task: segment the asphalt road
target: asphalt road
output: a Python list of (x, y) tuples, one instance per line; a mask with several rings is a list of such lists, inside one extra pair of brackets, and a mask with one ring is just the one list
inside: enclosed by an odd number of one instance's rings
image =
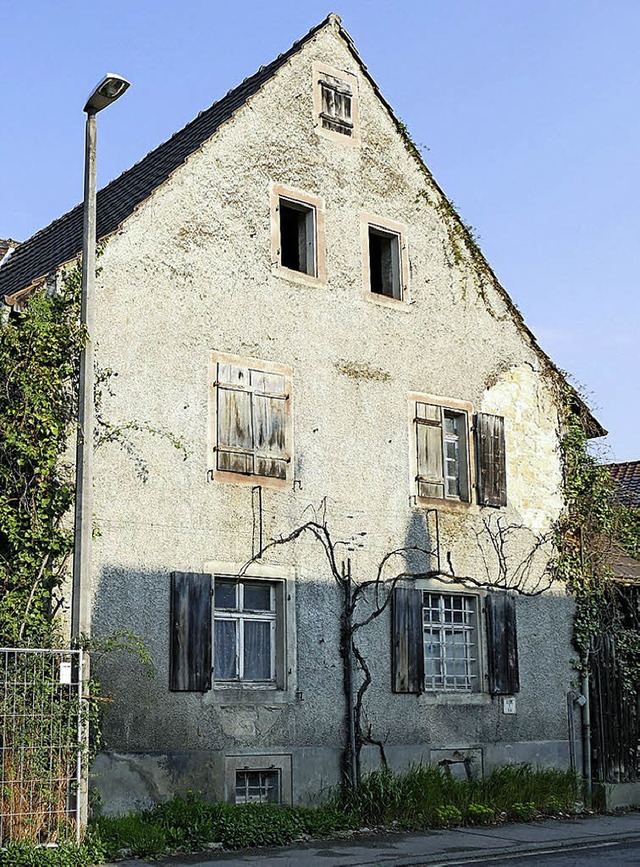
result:
[(411, 867), (446, 867), (469, 865), (475, 867), (516, 867), (552, 867), (581, 867), (586, 864), (595, 867), (631, 867), (631, 865), (640, 865), (640, 843), (623, 844), (606, 843), (587, 846), (581, 846), (568, 851), (546, 853), (542, 852), (527, 855), (518, 853), (508, 856), (489, 859), (473, 859), (435, 863), (430, 859)]

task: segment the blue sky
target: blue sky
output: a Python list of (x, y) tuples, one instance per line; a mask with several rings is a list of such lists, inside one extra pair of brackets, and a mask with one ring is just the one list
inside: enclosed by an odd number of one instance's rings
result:
[(332, 5), (315, 0), (223, 3), (216, 0), (129, 0), (120, 4), (65, 0), (25, 0), (0, 4), (0, 169), (0, 236), (23, 240), (82, 199), (84, 99), (105, 71), (117, 71), (132, 80), (132, 88), (120, 102), (99, 117), (99, 184), (105, 184), (263, 64), (267, 63), (331, 11), (337, 11), (381, 89), (420, 146), (435, 177), (480, 237), (482, 249), (543, 346), (561, 368), (571, 373), (609, 433), (604, 455), (607, 460), (640, 460), (640, 364), (638, 348), (640, 249), (640, 80), (640, 4), (635, 0), (535, 0), (343, 0)]

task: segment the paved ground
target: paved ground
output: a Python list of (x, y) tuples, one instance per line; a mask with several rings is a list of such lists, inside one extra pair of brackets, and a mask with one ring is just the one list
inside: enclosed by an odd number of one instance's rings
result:
[[(408, 867), (473, 864), (510, 865), (517, 863), (519, 867), (573, 867), (577, 865), (640, 865), (640, 812), (626, 814), (477, 828), (466, 828), (422, 834), (380, 835), (311, 843), (279, 848), (234, 852), (215, 852), (207, 855), (181, 856), (166, 859), (161, 863), (175, 867), (246, 867), (253, 864), (262, 867), (321, 867), (374, 867)], [(149, 862), (132, 860), (119, 863), (118, 867), (152, 867)]]

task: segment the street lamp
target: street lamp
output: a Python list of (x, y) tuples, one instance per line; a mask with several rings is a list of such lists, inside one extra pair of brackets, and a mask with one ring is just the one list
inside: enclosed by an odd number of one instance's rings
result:
[(96, 247), (96, 114), (119, 98), (129, 88), (129, 82), (118, 74), (108, 73), (92, 91), (83, 109), (86, 114), (84, 182), (84, 206), (81, 297), (81, 320), (86, 330), (86, 342), (80, 356), (78, 422), (76, 456), (76, 477), (71, 629), (72, 639), (77, 639), (83, 634), (88, 635), (90, 631), (90, 570), (92, 527), (92, 484), (94, 409), (94, 351), (93, 336), (95, 319), (94, 300)]

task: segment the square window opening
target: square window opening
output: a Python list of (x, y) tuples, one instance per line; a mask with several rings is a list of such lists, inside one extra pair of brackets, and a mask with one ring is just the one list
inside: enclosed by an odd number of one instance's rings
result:
[(316, 277), (317, 273), (316, 250), (316, 227), (315, 208), (280, 197), (279, 202), (280, 256), (280, 262), (283, 267)]
[(243, 769), (235, 772), (235, 804), (260, 803), (281, 803), (281, 781), (279, 769), (254, 770)]
[(424, 681), (426, 691), (472, 692), (478, 689), (477, 630), (476, 598), (471, 596), (440, 594), (424, 591), (422, 615), (423, 623)]
[(402, 287), (400, 257), (400, 238), (398, 234), (386, 232), (369, 225), (368, 234), (370, 285), (371, 292), (398, 300), (402, 300)]

